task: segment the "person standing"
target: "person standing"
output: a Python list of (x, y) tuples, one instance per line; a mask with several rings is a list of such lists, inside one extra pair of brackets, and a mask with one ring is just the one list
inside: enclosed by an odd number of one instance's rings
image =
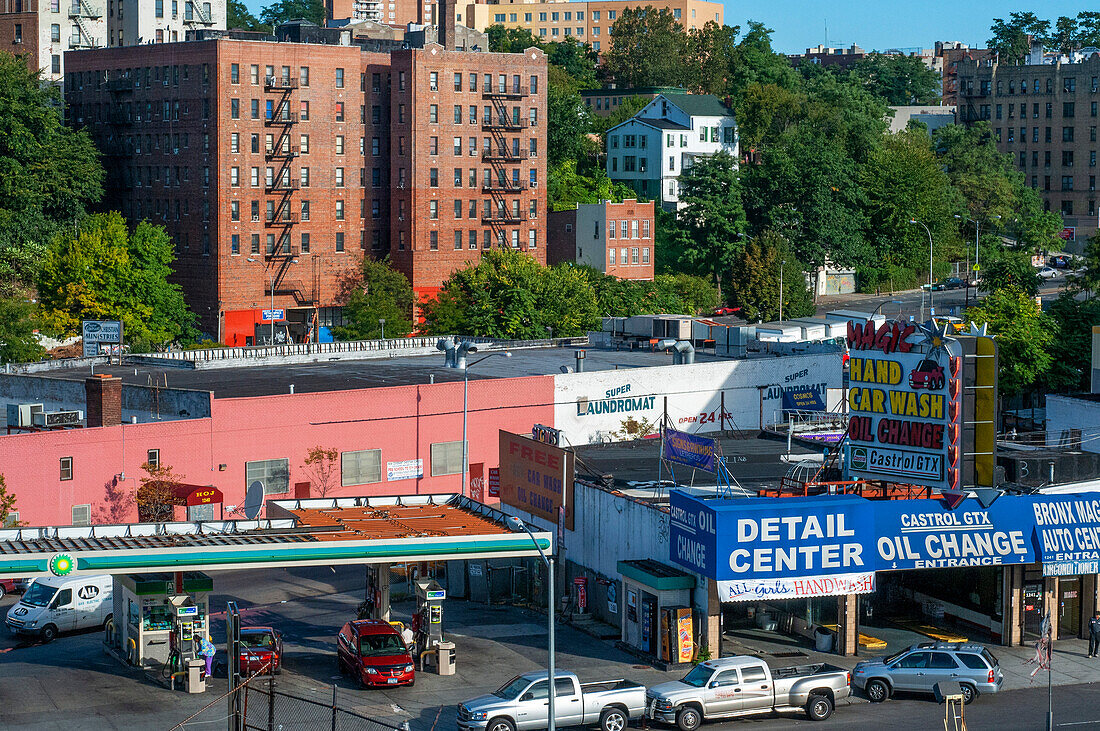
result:
[(1089, 635), (1089, 644), (1088, 657), (1092, 658), (1097, 657), (1097, 654), (1100, 649), (1100, 610), (1096, 610), (1093, 617), (1088, 623)]
[(216, 648), (213, 643), (212, 638), (208, 636), (204, 636), (201, 642), (200, 650), (199, 654), (205, 658), (205, 665), (206, 677), (211, 677), (213, 661), (216, 653)]

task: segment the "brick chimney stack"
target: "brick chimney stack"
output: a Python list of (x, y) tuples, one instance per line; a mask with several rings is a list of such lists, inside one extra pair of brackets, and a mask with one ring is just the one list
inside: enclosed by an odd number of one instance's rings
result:
[(121, 404), (122, 382), (121, 378), (100, 374), (85, 379), (86, 399), (86, 427), (111, 426), (121, 425), (122, 420), (122, 411)]
[(455, 10), (453, 4), (454, 0), (438, 0), (437, 5), (437, 14), (438, 42), (448, 51), (452, 51), (456, 50), (456, 33)]

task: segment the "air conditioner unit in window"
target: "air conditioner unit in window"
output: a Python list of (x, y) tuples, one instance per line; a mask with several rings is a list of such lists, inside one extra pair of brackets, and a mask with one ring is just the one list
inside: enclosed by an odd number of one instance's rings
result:
[(538, 186), (538, 182), (536, 181), (534, 181), (529, 183), (531, 188), (537, 188)]

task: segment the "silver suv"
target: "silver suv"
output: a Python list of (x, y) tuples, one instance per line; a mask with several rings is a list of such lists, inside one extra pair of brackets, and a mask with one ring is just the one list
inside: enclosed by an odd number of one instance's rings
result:
[(935, 684), (946, 681), (957, 681), (961, 686), (965, 703), (971, 703), (980, 693), (994, 693), (1000, 691), (1003, 677), (997, 658), (983, 646), (975, 644), (949, 643), (921, 643), (888, 657), (859, 662), (852, 671), (853, 686), (865, 691), (871, 702), (883, 702), (896, 691), (926, 693), (934, 693)]

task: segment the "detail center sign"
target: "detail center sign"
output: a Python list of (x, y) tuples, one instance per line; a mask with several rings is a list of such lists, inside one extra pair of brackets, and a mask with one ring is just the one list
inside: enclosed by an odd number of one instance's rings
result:
[(962, 350), (959, 342), (938, 331), (919, 331), (911, 324), (886, 323), (877, 328), (869, 323), (849, 323), (847, 341), (851, 351), (848, 407), (851, 414), (846, 464), (853, 478), (876, 479), (942, 488), (955, 489), (959, 487), (962, 413)]

